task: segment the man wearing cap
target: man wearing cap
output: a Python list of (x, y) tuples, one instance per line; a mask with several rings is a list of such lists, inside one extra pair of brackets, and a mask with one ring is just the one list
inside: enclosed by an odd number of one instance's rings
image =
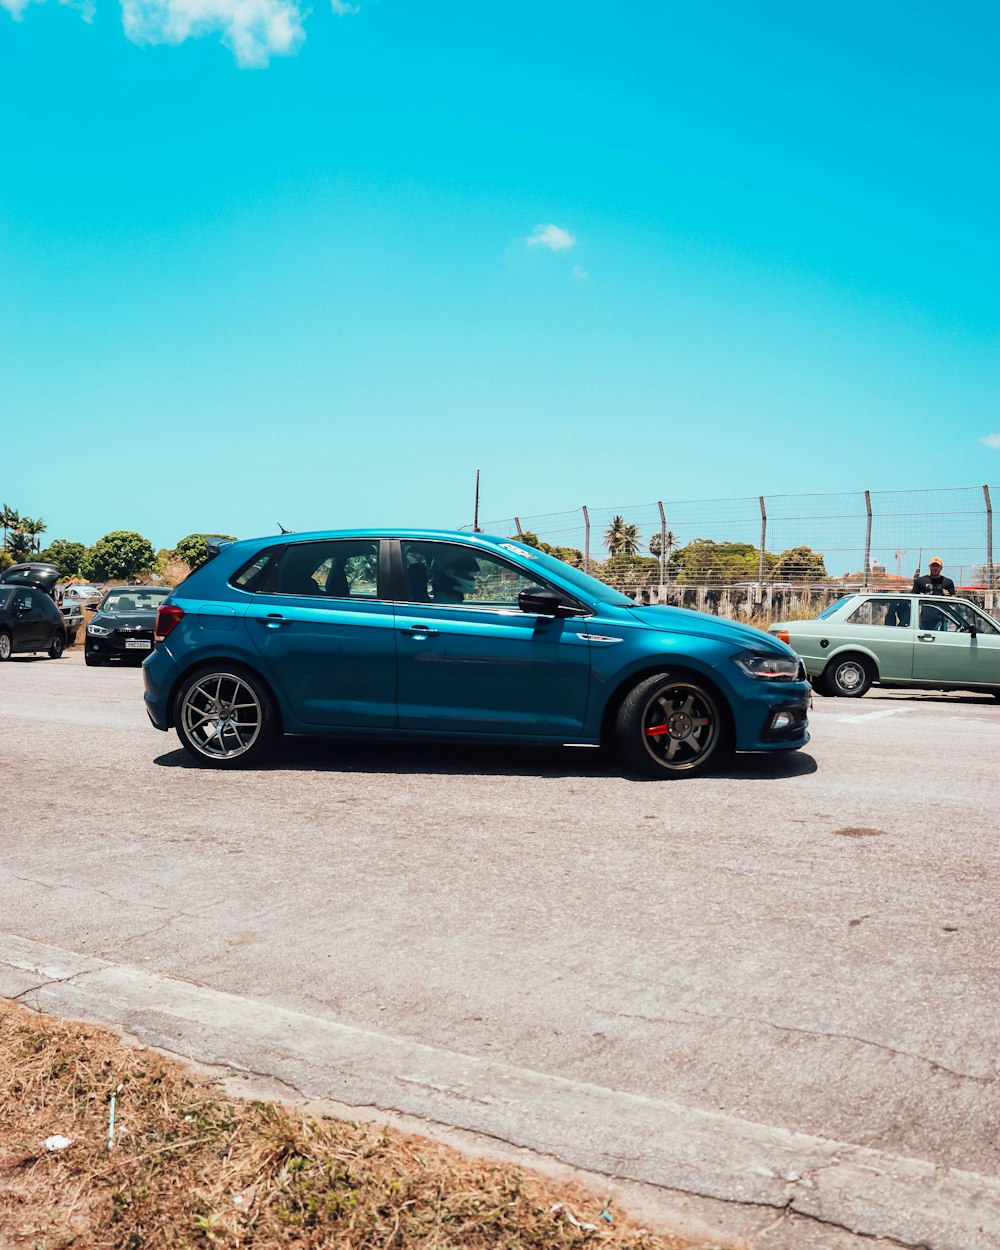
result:
[(922, 576), (915, 576), (911, 593), (955, 597), (954, 581), (942, 575), (942, 560), (938, 557), (932, 557), (929, 562), (929, 574)]

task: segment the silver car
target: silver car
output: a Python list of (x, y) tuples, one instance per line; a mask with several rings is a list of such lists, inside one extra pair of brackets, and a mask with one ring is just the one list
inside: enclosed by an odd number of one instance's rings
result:
[(861, 698), (871, 686), (983, 691), (1000, 697), (1000, 625), (972, 602), (958, 598), (873, 592), (850, 595), (830, 605), (813, 619), (783, 622), (771, 626), (769, 632), (789, 644), (802, 658), (813, 686), (824, 695)]

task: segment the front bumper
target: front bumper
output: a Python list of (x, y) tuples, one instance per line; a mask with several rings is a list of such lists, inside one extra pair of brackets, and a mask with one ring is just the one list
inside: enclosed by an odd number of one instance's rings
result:
[(106, 635), (95, 636), (88, 632), (85, 641), (85, 653), (98, 658), (107, 659), (115, 658), (140, 664), (151, 652), (153, 645), (151, 632), (120, 632), (116, 631)]

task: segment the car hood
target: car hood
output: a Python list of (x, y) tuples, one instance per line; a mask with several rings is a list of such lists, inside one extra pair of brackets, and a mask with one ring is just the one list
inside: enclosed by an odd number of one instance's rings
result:
[(100, 611), (95, 614), (91, 623), (95, 623), (111, 628), (134, 627), (153, 628), (156, 616), (156, 610), (145, 609), (121, 612), (115, 611)]
[(678, 633), (708, 638), (736, 647), (783, 655), (792, 654), (791, 649), (777, 639), (752, 626), (691, 610), (664, 605), (649, 605), (628, 609), (629, 614), (644, 626), (672, 633)]

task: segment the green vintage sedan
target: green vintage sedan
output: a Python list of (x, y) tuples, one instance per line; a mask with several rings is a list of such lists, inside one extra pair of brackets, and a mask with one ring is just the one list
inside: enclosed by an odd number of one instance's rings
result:
[(970, 601), (956, 598), (873, 592), (849, 595), (828, 606), (815, 619), (790, 621), (772, 625), (769, 632), (791, 646), (803, 660), (813, 686), (822, 694), (855, 698), (863, 696), (871, 686), (983, 691), (1000, 698), (1000, 625)]

